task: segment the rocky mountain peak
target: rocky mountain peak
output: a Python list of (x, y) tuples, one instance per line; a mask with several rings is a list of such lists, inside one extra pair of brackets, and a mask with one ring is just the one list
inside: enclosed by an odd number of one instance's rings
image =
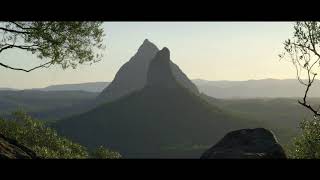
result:
[[(136, 55), (141, 55), (145, 57), (149, 57), (151, 56), (151, 57), (155, 55), (159, 50), (158, 47), (147, 39), (145, 39), (142, 44), (139, 48)], [(134, 58), (137, 59), (141, 59), (139, 58)], [(149, 58), (145, 58), (147, 59)]]

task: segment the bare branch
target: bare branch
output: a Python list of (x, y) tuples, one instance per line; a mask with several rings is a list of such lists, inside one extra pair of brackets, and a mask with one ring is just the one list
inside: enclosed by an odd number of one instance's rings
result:
[(14, 24), (18, 27), (22, 29), (26, 30), (35, 29), (33, 28), (27, 27), (23, 27), (23, 26), (13, 21), (8, 21), (13, 24)]
[(298, 100), (300, 101), (297, 102), (307, 108), (313, 112), (315, 116), (320, 116), (319, 107), (318, 110), (315, 110), (311, 105), (307, 103), (307, 97), (309, 90), (311, 86), (314, 81), (315, 77), (318, 74), (313, 74), (313, 76), (311, 80), (310, 79), (310, 75), (309, 78), (309, 82), (305, 91), (304, 98), (303, 96), (303, 101)]
[(3, 28), (5, 27), (0, 27), (0, 31), (1, 30), (14, 33), (25, 34), (30, 34), (30, 32), (24, 31), (20, 31), (11, 29)]
[(39, 48), (38, 45), (20, 45), (8, 44), (4, 44), (4, 47), (0, 48), (0, 53), (5, 50), (8, 49), (12, 48), (16, 48), (26, 50), (35, 50)]
[(313, 107), (310, 107), (312, 106), (304, 102), (298, 101), (298, 103), (302, 105), (313, 112), (314, 114), (314, 116), (320, 116), (320, 115), (319, 111), (315, 110)]
[(5, 50), (11, 48), (13, 48), (13, 46), (8, 45), (6, 46), (5, 46), (1, 48), (0, 49), (0, 53)]
[(15, 70), (27, 72), (30, 72), (34, 70), (39, 68), (46, 67), (46, 68), (53, 64), (53, 61), (49, 61), (51, 62), (48, 62), (44, 64), (37, 66), (28, 70), (20, 68), (15, 68), (4, 64), (0, 62), (0, 66), (10, 69)]
[(308, 49), (309, 50), (313, 52), (316, 56), (320, 57), (320, 54), (316, 51), (317, 50), (303, 45), (301, 44), (292, 43), (293, 45)]

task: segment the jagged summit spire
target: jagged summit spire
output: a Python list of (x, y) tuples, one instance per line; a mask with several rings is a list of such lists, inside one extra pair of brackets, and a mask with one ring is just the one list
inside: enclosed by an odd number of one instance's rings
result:
[(140, 47), (139, 46), (138, 53), (140, 52), (142, 53), (149, 52), (154, 53), (158, 51), (159, 51), (159, 49), (155, 44), (151, 42), (147, 39), (145, 39)]
[(149, 86), (161, 88), (168, 88), (177, 87), (177, 85), (174, 77), (171, 70), (170, 63), (170, 53), (169, 48), (165, 47), (157, 53), (154, 58), (151, 62), (149, 68), (147, 80), (147, 85)]
[(162, 58), (162, 59), (170, 61), (170, 50), (166, 47), (163, 48), (163, 49), (158, 52), (157, 56), (161, 56)]

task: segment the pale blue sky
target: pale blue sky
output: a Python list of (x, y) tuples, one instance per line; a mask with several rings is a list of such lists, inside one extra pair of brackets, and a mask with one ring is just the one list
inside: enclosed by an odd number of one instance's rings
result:
[[(186, 73), (190, 79), (194, 79), (198, 78), (210, 80), (240, 80), (273, 78), (278, 79), (295, 78), (295, 71), (289, 62), (279, 62), (278, 54), (282, 52), (284, 40), (292, 36), (293, 22), (104, 22), (106, 38), (105, 36), (106, 50), (103, 61), (90, 66), (86, 65), (81, 65), (76, 69), (61, 70), (58, 66), (50, 69), (42, 69), (28, 73), (9, 70), (0, 67), (0, 87), (6, 87), (23, 89), (24, 88), (31, 88), (44, 87), (55, 84), (63, 84), (100, 81), (111, 81), (119, 68), (132, 57), (145, 38), (148, 38), (152, 42), (156, 44), (159, 48), (168, 47), (171, 52), (171, 60), (177, 64)], [(29, 67), (37, 65), (41, 62), (37, 58), (22, 51), (14, 50), (0, 54), (0, 61), (18, 67)]]

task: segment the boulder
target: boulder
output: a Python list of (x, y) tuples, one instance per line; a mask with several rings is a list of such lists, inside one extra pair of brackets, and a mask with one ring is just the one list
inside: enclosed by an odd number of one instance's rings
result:
[(266, 129), (262, 128), (258, 128), (254, 129), (244, 129), (233, 131), (225, 135), (219, 142), (204, 153), (201, 157), (201, 159), (286, 159), (285, 153), (282, 147), (278, 143), (276, 138), (272, 132)]
[(35, 152), (34, 152), (28, 148), (18, 143), (17, 141), (7, 138), (1, 134), (0, 135), (0, 159), (39, 159)]

